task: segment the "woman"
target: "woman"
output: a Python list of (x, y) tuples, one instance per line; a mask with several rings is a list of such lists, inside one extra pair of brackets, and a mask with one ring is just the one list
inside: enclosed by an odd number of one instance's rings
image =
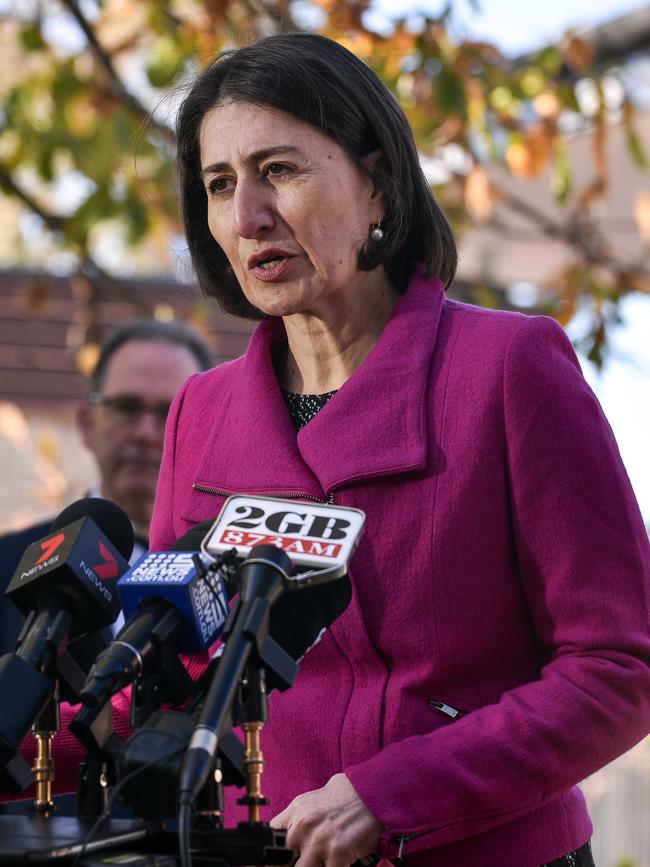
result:
[(400, 108), (372, 72), (340, 45), (316, 35), (275, 36), (218, 58), (197, 80), (182, 107), (179, 122), (179, 157), (185, 230), (200, 286), (229, 312), (263, 318), (244, 357), (187, 381), (170, 415), (152, 530), (153, 549), (166, 548), (192, 525), (215, 516), (230, 493), (257, 493), (334, 502), (366, 512), (366, 531), (351, 564), (353, 602), (303, 661), (295, 687), (272, 698), (263, 743), (267, 769), (264, 786), (275, 826), (286, 827), (300, 867), (347, 865), (371, 852), (393, 858), (402, 846), (406, 864), (481, 867), (593, 864), (588, 848), (591, 826), (577, 782), (643, 737), (649, 727), (648, 547), (641, 518), (609, 428), (561, 329), (550, 319), (477, 309), (445, 299), (443, 287), (453, 279), (457, 255), (451, 233), (422, 175), (411, 133)]

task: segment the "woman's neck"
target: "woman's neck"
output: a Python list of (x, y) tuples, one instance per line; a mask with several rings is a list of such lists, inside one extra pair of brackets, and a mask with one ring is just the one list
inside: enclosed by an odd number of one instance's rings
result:
[(297, 314), (284, 318), (288, 342), (287, 354), (278, 367), (279, 384), (288, 391), (307, 394), (320, 394), (340, 388), (361, 364), (375, 345), (397, 301), (398, 294), (382, 271), (382, 277), (365, 291), (361, 291), (346, 306), (334, 305), (318, 314)]

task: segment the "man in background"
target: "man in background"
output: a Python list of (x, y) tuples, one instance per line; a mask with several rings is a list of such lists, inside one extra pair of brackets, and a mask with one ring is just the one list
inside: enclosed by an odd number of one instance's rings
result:
[[(152, 319), (139, 321), (117, 328), (102, 347), (97, 363), (89, 381), (89, 393), (77, 411), (77, 425), (84, 443), (96, 458), (99, 474), (98, 486), (87, 495), (100, 496), (113, 501), (125, 511), (133, 523), (136, 539), (132, 562), (146, 550), (148, 533), (162, 451), (165, 421), (172, 399), (189, 376), (212, 366), (212, 353), (202, 338), (189, 327), (179, 322), (160, 322)], [(0, 538), (0, 654), (13, 650), (24, 619), (4, 592), (27, 546), (48, 534), (51, 520)]]

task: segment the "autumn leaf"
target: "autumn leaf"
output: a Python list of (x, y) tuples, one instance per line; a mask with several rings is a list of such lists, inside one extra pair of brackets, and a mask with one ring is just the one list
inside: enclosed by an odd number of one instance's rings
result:
[(650, 194), (646, 193), (640, 193), (636, 195), (634, 210), (634, 217), (638, 227), (640, 235), (646, 243), (650, 243)]
[(592, 66), (595, 55), (595, 51), (593, 43), (584, 38), (575, 35), (569, 37), (564, 46), (563, 52), (564, 58), (568, 66), (576, 72), (580, 73), (584, 72)]
[(530, 178), (539, 175), (547, 166), (553, 152), (554, 138), (550, 135), (545, 125), (540, 123), (527, 130), (523, 135), (513, 135), (506, 151), (506, 162), (513, 174), (525, 178)]
[(485, 221), (491, 216), (493, 199), (491, 192), (490, 183), (487, 173), (482, 166), (475, 164), (468, 174), (465, 180), (465, 205), (472, 216), (479, 221)]

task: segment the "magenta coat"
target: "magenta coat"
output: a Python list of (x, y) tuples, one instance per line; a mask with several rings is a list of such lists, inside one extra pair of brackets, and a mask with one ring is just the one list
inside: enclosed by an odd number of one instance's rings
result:
[[(384, 829), (380, 854), (394, 856), (398, 836), (408, 836), (406, 864), (446, 867), (536, 867), (582, 845), (591, 835), (591, 824), (577, 782), (637, 742), (650, 728), (649, 552), (643, 523), (610, 429), (561, 328), (551, 319), (484, 310), (447, 300), (438, 281), (418, 276), (398, 303), (375, 348), (335, 396), (296, 437), (271, 364), (285, 340), (282, 320), (263, 320), (243, 358), (192, 378), (177, 398), (169, 421), (152, 531), (152, 550), (165, 549), (192, 525), (217, 515), (228, 493), (256, 493), (327, 500), (364, 510), (367, 526), (352, 563), (353, 600), (347, 610), (305, 658), (295, 685), (286, 694), (273, 696), (262, 742), (267, 766), (263, 789), (272, 802), (266, 816), (279, 812), (296, 794), (319, 787), (342, 769)], [(443, 703), (460, 712), (452, 720), (435, 703)]]

